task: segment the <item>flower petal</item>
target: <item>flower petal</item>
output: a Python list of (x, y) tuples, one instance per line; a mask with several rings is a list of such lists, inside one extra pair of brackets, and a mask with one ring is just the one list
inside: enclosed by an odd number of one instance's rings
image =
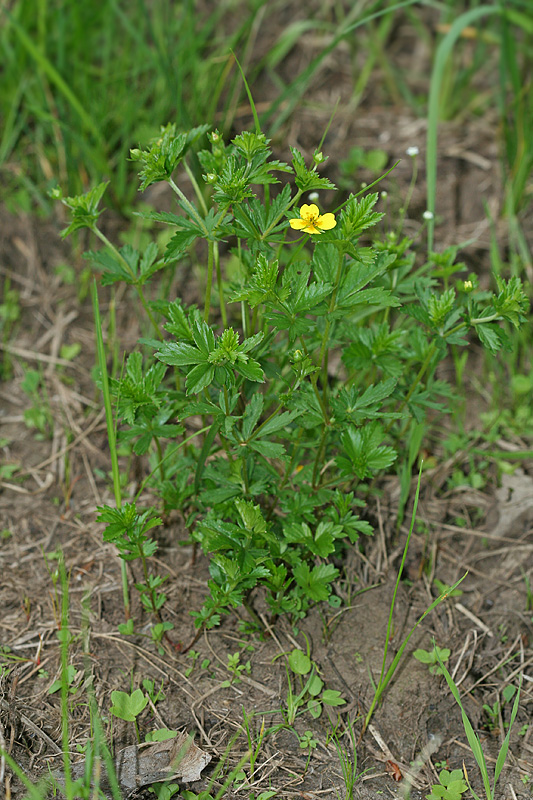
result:
[(306, 220), (300, 219), (290, 219), (289, 221), (291, 228), (292, 228), (296, 230), (300, 230), (304, 229), (307, 224), (308, 224)]
[(308, 224), (304, 229), (303, 227), (303, 232), (310, 234), (319, 234), (322, 232), (317, 228), (316, 228), (314, 224)]
[(318, 208), (315, 204), (303, 204), (300, 209), (300, 214), (302, 218), (307, 219), (312, 218), (314, 219), (318, 218), (320, 212)]
[(335, 217), (333, 213), (326, 213), (318, 218), (314, 224), (322, 230), (329, 230), (335, 227), (337, 223)]

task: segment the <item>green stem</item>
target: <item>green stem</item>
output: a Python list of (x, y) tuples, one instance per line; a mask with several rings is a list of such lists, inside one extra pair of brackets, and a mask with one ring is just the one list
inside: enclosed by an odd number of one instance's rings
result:
[(211, 297), (213, 277), (214, 251), (214, 242), (210, 241), (208, 243), (208, 260), (207, 281), (205, 298), (204, 309), (204, 321), (208, 322), (211, 303)]
[[(327, 362), (325, 362), (325, 357), (331, 325), (331, 316), (335, 309), (337, 295), (338, 293), (344, 260), (344, 253), (339, 250), (339, 261), (336, 274), (333, 292), (331, 298), (326, 319), (326, 323), (322, 339), (321, 349), (319, 354), (318, 365), (326, 375), (322, 374), (323, 387), (327, 387)], [(318, 373), (316, 373), (315, 384), (318, 379)]]
[(316, 490), (317, 486), (317, 482), (316, 482), (319, 466), (322, 456), (328, 431), (327, 427), (325, 425), (322, 431), (320, 442), (317, 450), (313, 467), (312, 483), (312, 487)]
[[(482, 318), (478, 318), (470, 319), (470, 324), (472, 325), (481, 324), (498, 320), (502, 319), (501, 314), (496, 313), (488, 317)], [(462, 326), (456, 326), (459, 328)], [(463, 322), (463, 327), (465, 324)]]
[(141, 559), (144, 579), (145, 585), (148, 590), (153, 613), (160, 623), (162, 621), (161, 616), (159, 611), (157, 608), (155, 600), (155, 590), (149, 586), (149, 576), (147, 563), (145, 555), (141, 545)]
[(68, 582), (63, 553), (60, 551), (58, 565), (62, 590), (61, 617), (61, 643), (60, 647), (61, 667), (61, 725), (65, 782), (66, 795), (68, 800), (73, 800), (73, 795), (69, 752), (70, 748), (69, 737), (69, 715), (68, 702), (69, 690), (68, 675), (69, 631), (69, 601)]
[(162, 340), (162, 336), (144, 295), (142, 288), (137, 282), (137, 277), (126, 260), (120, 252), (98, 228), (94, 225), (91, 229), (94, 234), (112, 251), (115, 256), (123, 265), (131, 276), (132, 282), (137, 292), (146, 313), (156, 333), (158, 339)]
[(222, 277), (220, 265), (218, 242), (214, 242), (213, 246), (215, 267), (216, 269), (217, 284), (219, 295), (220, 310), (224, 329), (227, 329), (227, 314), (223, 294)]
[(389, 612), (384, 651), (380, 676), (374, 697), (364, 723), (365, 730), (388, 682), (385, 678), (385, 670), (388, 647), (392, 632), (392, 624), (396, 598), (407, 554), (416, 516), (420, 489), (422, 469), (422, 463), (420, 467), (410, 527), (403, 553), (402, 560), (399, 568)]
[(412, 198), (413, 193), (417, 178), (418, 168), (417, 157), (410, 156), (413, 160), (413, 169), (412, 176), (405, 201), (400, 210), (400, 215), (397, 230), (398, 236), (401, 233), (406, 213)]
[(197, 223), (201, 228), (206, 238), (209, 238), (209, 232), (205, 224), (205, 222), (199, 214), (197, 210), (187, 198), (171, 177), (170, 176), (168, 183), (179, 198), (182, 206)]
[(158, 437), (154, 437), (156, 447), (159, 460), (159, 467), (160, 477), (161, 481), (164, 481), (165, 475), (164, 476), (163, 462), (164, 460), (162, 451), (161, 444)]
[[(116, 506), (119, 510), (122, 506), (120, 476), (116, 444), (116, 433), (113, 418), (104, 344), (103, 339), (96, 281), (93, 280), (91, 287), (97, 344), (97, 351), (102, 383), (102, 389), (111, 462), (113, 483)], [(127, 621), (130, 617), (130, 605), (128, 580), (125, 560), (121, 558), (121, 577), (125, 616)]]
[(203, 195), (194, 175), (192, 171), (185, 160), (182, 163), (188, 176), (190, 180), (199, 203), (204, 214), (207, 215), (208, 209)]

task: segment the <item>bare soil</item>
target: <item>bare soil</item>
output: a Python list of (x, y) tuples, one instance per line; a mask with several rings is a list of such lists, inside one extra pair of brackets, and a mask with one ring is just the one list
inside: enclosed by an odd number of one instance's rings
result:
[[(407, 528), (396, 529), (398, 485), (393, 478), (383, 483), (381, 501), (368, 511), (377, 530), (363, 553), (350, 552), (335, 592), (346, 601), (340, 609), (316, 608), (296, 631), (283, 619), (262, 635), (250, 631), (244, 609), (223, 620), (222, 627), (206, 633), (193, 645), (198, 658), (178, 651), (195, 636), (190, 611), (199, 608), (206, 591), (207, 561), (193, 557), (180, 519), (171, 519), (158, 533), (157, 567), (168, 577), (164, 615), (175, 627), (161, 655), (147, 636), (120, 636), (117, 626), (124, 621), (118, 557), (95, 522), (95, 506), (112, 501), (105, 419), (90, 373), (96, 359), (91, 304), (57, 276), (55, 267), (66, 262), (82, 274), (81, 255), (59, 240), (60, 222), (2, 213), (0, 218), (0, 274), (19, 291), (22, 316), (1, 354), (12, 366), (12, 376), (0, 387), (0, 431), (4, 463), (22, 468), (12, 479), (5, 473), (0, 484), (0, 640), (4, 670), (0, 685), (0, 742), (33, 781), (61, 766), (60, 694), (47, 692), (61, 669), (58, 631), (60, 596), (49, 554), (61, 547), (70, 576), (73, 683), (70, 750), (74, 761), (91, 733), (86, 684), (90, 675), (108, 738), (116, 750), (135, 742), (134, 728), (109, 715), (111, 690), (129, 691), (149, 678), (162, 688), (165, 697), (139, 717), (142, 734), (162, 726), (196, 733), (196, 744), (213, 757), (201, 780), (188, 788), (201, 791), (221, 758), (232, 768), (248, 749), (243, 727), (243, 708), (254, 732), (282, 724), (288, 689), (284, 653), (307, 642), (327, 688), (339, 690), (348, 703), (314, 721), (308, 713), (298, 716), (293, 730), (281, 729), (264, 737), (251, 786), (227, 796), (246, 796), (273, 788), (280, 798), (346, 797), (337, 752), (329, 734), (338, 722), (340, 734), (351, 719), (357, 732), (379, 676), (391, 599)], [(431, 580), (435, 576), (450, 585), (468, 570), (461, 596), (451, 598), (423, 621), (410, 642), (398, 672), (357, 751), (361, 776), (354, 789), (355, 798), (399, 797), (408, 775), (413, 799), (423, 798), (444, 763), (452, 770), (465, 764), (474, 789), (483, 792), (457, 707), (444, 682), (411, 656), (416, 647), (430, 649), (432, 639), (451, 650), (449, 666), (492, 769), (509, 720), (509, 704), (491, 728), (482, 707), (500, 700), (503, 688), (524, 673), (523, 696), (496, 797), (504, 800), (530, 799), (533, 782), (533, 625), (524, 580), (533, 584), (533, 462), (525, 460), (512, 476), (492, 477), (483, 490), (445, 487), (452, 469), (468, 462), (468, 454), (460, 452), (425, 473), (418, 520), (398, 598), (388, 662), (432, 599)], [(442, 125), (440, 138), (437, 244), (439, 248), (475, 239), (461, 250), (461, 257), (487, 281), (491, 233), (481, 199), (485, 196), (496, 220), (502, 203), (495, 121), (488, 116)], [(331, 155), (327, 170), (333, 179), (352, 145), (385, 149), (391, 162), (403, 159), (386, 184), (392, 214), (405, 199), (413, 170), (405, 148), (416, 144), (424, 155), (425, 123), (403, 107), (385, 107), (376, 89), (354, 113), (342, 101), (323, 150)], [(280, 151), (289, 142), (312, 154), (336, 99), (349, 90), (343, 49), (327, 62), (313, 89), (313, 103), (305, 103), (284, 130)], [(27, 369), (42, 369), (50, 422), (45, 438), (26, 426), (22, 413), (33, 404), (20, 387)], [(127, 353), (141, 333), (127, 293), (117, 292), (116, 304), (121, 343)], [(423, 175), (417, 183), (404, 228), (409, 235), (418, 232), (426, 200)], [(229, 686), (228, 655), (236, 653), (251, 667)], [(2, 781), (6, 797), (21, 798), (25, 791), (7, 767)], [(286, 70), (300, 68), (314, 48), (304, 37)], [(80, 342), (82, 352), (71, 362), (60, 358), (62, 345)], [(150, 622), (133, 596), (136, 630), (147, 630)], [(475, 392), (466, 416), (474, 426), (482, 407)], [(298, 736), (311, 730), (317, 747), (302, 750)], [(411, 51), (417, 81), (426, 55)], [(194, 294), (194, 282), (183, 273), (180, 291)], [(526, 445), (520, 438), (499, 445), (518, 451)], [(408, 43), (397, 40), (398, 59), (407, 59)], [(498, 228), (500, 246), (505, 249), (505, 228)], [(130, 565), (131, 585), (138, 577), (136, 564)], [(102, 291), (104, 313), (111, 294)], [(228, 754), (225, 749), (239, 730)], [(431, 560), (431, 575), (423, 568)], [(144, 463), (135, 467), (144, 476)]]

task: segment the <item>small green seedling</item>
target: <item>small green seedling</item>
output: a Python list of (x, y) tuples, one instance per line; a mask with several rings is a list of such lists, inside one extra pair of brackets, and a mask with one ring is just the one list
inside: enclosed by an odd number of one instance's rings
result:
[[(69, 694), (73, 694), (77, 691), (77, 686), (73, 685), (78, 673), (77, 669), (72, 665), (68, 665), (64, 678), (67, 682)], [(63, 683), (62, 679), (57, 679), (52, 683), (47, 692), (50, 695), (60, 691)]]
[[(297, 675), (300, 682), (300, 692), (295, 695), (290, 678), (287, 699), (287, 722), (292, 725), (298, 713), (302, 713), (304, 705), (314, 719), (320, 717), (324, 705), (335, 707), (346, 704), (339, 691), (324, 689), (324, 681), (319, 677), (317, 665), (311, 660), (309, 653), (305, 654), (302, 650), (296, 649), (288, 655), (288, 665), (292, 672)], [(304, 685), (303, 678), (310, 675)]]
[(438, 662), (438, 657), (443, 662), (447, 662), (451, 653), (450, 649), (436, 647), (435, 650), (429, 651), (418, 649), (413, 653), (413, 657), (422, 663), (429, 665), (429, 672), (432, 674), (443, 674)]
[[(505, 687), (502, 692), (502, 700), (501, 704), (498, 699), (492, 707), (484, 703), (482, 707), (488, 719), (488, 727), (491, 731), (498, 728), (500, 716), (503, 706), (513, 698), (516, 692), (516, 687), (510, 684)], [(508, 727), (508, 723), (503, 722), (504, 727)]]
[(458, 769), (451, 771), (444, 769), (439, 773), (439, 784), (431, 786), (431, 793), (426, 795), (426, 800), (461, 800), (461, 795), (469, 789), (464, 779), (462, 770)]
[(228, 654), (227, 659), (227, 670), (231, 673), (232, 677), (230, 681), (225, 681), (223, 685), (229, 685), (240, 682), (242, 673), (250, 674), (251, 670), (251, 664), (249, 660), (243, 664), (240, 663), (240, 653), (237, 652), (233, 654)]
[(255, 772), (255, 766), (265, 735), (265, 721), (263, 717), (260, 729), (256, 740), (252, 732), (250, 724), (252, 718), (247, 715), (243, 706), (244, 729), (246, 733), (250, 765), (250, 781), (252, 780)]
[(140, 735), (137, 718), (142, 712), (148, 703), (148, 698), (139, 687), (130, 694), (121, 691), (115, 690), (111, 692), (111, 700), (113, 704), (110, 711), (113, 715), (121, 719), (134, 722), (138, 742), (140, 742)]
[(145, 679), (142, 681), (142, 685), (146, 693), (154, 705), (161, 701), (165, 699), (165, 695), (163, 691), (163, 680), (161, 683), (160, 687), (157, 689), (154, 681), (150, 679)]
[(318, 742), (314, 735), (312, 731), (308, 730), (300, 737), (299, 736), (300, 746), (301, 749), (316, 749)]

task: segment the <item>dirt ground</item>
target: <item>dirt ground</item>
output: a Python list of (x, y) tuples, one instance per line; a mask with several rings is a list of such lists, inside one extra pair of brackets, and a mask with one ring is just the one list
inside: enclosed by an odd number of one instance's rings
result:
[[(12, 377), (0, 387), (0, 434), (4, 464), (21, 468), (14, 477), (3, 471), (0, 486), (0, 671), (0, 742), (33, 780), (61, 766), (60, 694), (47, 692), (59, 675), (58, 600), (49, 553), (62, 548), (70, 578), (73, 682), (70, 747), (74, 762), (91, 732), (85, 681), (91, 675), (106, 732), (116, 751), (136, 741), (133, 726), (109, 716), (111, 690), (128, 691), (151, 678), (165, 695), (139, 718), (142, 734), (160, 726), (194, 732), (196, 744), (213, 757), (199, 781), (188, 785), (196, 793), (205, 787), (220, 758), (233, 768), (247, 749), (242, 710), (250, 717), (252, 731), (278, 726), (287, 703), (288, 678), (282, 654), (308, 643), (327, 688), (340, 691), (347, 704), (315, 720), (306, 712), (295, 720), (297, 733), (312, 732), (316, 747), (307, 752), (293, 731), (281, 729), (264, 737), (252, 783), (227, 797), (249, 797), (272, 788), (280, 798), (345, 798), (338, 754), (328, 733), (339, 720), (339, 732), (367, 711), (380, 670), (392, 593), (408, 527), (395, 531), (399, 487), (393, 478), (384, 483), (381, 501), (368, 512), (377, 531), (362, 553), (350, 552), (335, 590), (346, 601), (340, 609), (318, 608), (295, 630), (283, 619), (263, 637), (250, 631), (244, 608), (194, 643), (195, 658), (168, 645), (159, 653), (148, 636), (121, 637), (117, 626), (123, 621), (119, 560), (112, 546), (104, 544), (95, 517), (95, 506), (112, 501), (105, 420), (91, 374), (96, 355), (90, 299), (77, 300), (78, 285), (67, 285), (56, 272), (66, 262), (80, 274), (85, 262), (59, 238), (61, 219), (45, 222), (4, 212), (0, 215), (0, 275), (19, 291), (22, 316), (0, 356), (12, 362)], [(458, 708), (443, 680), (411, 656), (415, 648), (431, 649), (431, 639), (452, 652), (448, 663), (492, 770), (510, 713), (509, 703), (491, 727), (482, 705), (494, 706), (506, 686), (524, 675), (521, 704), (496, 798), (527, 800), (533, 793), (533, 611), (527, 604), (526, 579), (533, 585), (533, 461), (522, 461), (520, 468), (480, 490), (445, 487), (452, 469), (467, 462), (468, 454), (461, 452), (424, 473), (420, 506), (396, 609), (389, 663), (407, 633), (432, 600), (431, 577), (451, 584), (468, 571), (461, 596), (450, 598), (423, 621), (410, 642), (394, 680), (358, 748), (359, 779), (353, 792), (356, 798), (400, 797), (410, 776), (413, 800), (424, 797), (442, 765), (460, 769), (464, 761), (474, 789), (482, 793), (479, 775), (467, 743)], [(489, 269), (490, 231), (482, 201), (485, 196), (496, 219), (502, 203), (495, 121), (486, 118), (443, 124), (440, 134), (437, 245), (441, 247), (476, 239), (461, 251), (461, 258), (486, 279)], [(403, 159), (386, 184), (392, 214), (406, 194), (413, 170), (405, 148), (416, 145), (424, 156), (426, 122), (403, 108), (384, 106), (377, 91), (353, 113), (342, 101), (323, 150), (331, 157), (326, 171), (333, 180), (352, 145), (386, 150), (390, 163)], [(207, 562), (201, 557), (194, 561), (179, 519), (171, 519), (158, 533), (158, 567), (167, 575), (165, 617), (174, 624), (172, 640), (186, 646), (195, 635), (189, 610), (199, 609), (206, 590)], [(283, 132), (283, 140), (312, 154), (338, 95), (342, 99), (348, 81), (330, 79), (344, 72), (343, 49), (326, 64), (309, 103), (303, 105)], [(33, 403), (21, 387), (27, 369), (42, 369), (49, 416), (48, 436), (38, 438), (22, 416)], [(126, 294), (117, 292), (117, 315), (123, 348), (133, 348), (140, 333)], [(404, 230), (416, 234), (426, 205), (423, 174), (416, 185)], [(229, 685), (228, 655), (236, 654), (251, 666)], [(7, 769), (2, 783), (8, 797), (23, 797), (21, 783)], [(81, 343), (81, 351), (72, 361), (61, 358), (61, 346)], [(517, 436), (498, 445), (511, 451), (527, 448)], [(475, 393), (466, 417), (475, 421), (482, 407)], [(305, 62), (311, 47), (305, 40), (291, 58)], [(147, 621), (133, 594), (137, 631)], [(430, 547), (433, 575), (421, 569)], [(398, 50), (398, 60), (407, 58), (406, 42)], [(506, 245), (504, 226), (498, 229), (502, 249)], [(110, 295), (102, 292), (104, 314)], [(151, 796), (142, 788), (134, 796)]]

